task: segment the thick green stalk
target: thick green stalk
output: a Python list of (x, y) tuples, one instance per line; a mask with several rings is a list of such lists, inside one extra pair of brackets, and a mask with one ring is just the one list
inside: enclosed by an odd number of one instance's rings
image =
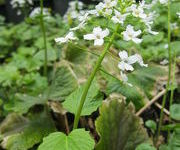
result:
[(168, 0), (168, 49), (169, 61), (168, 76), (168, 80), (167, 82), (165, 95), (163, 96), (162, 107), (160, 115), (160, 117), (158, 129), (157, 137), (159, 137), (161, 129), (163, 117), (164, 113), (163, 115), (163, 110), (165, 106), (167, 98), (167, 94), (169, 90), (171, 77), (171, 67), (172, 61), (171, 46), (171, 29), (170, 25), (171, 21), (171, 17), (170, 2), (171, 4), (170, 0)]
[(78, 107), (78, 109), (75, 115), (74, 126), (73, 124), (73, 129), (76, 129), (78, 126), (78, 124), (80, 117), (83, 106), (84, 105), (87, 94), (93, 80), (97, 71), (98, 71), (105, 56), (112, 44), (116, 34), (119, 28), (119, 24), (116, 29), (116, 30), (111, 37), (109, 42), (107, 44), (105, 48), (99, 57), (94, 67), (93, 68), (93, 69), (85, 85), (85, 87), (81, 98), (80, 103)]
[(43, 0), (40, 0), (41, 13), (40, 20), (41, 29), (43, 34), (44, 46), (44, 76), (47, 76), (47, 64), (48, 60), (47, 55), (47, 46), (46, 35), (46, 31), (44, 23), (43, 8)]

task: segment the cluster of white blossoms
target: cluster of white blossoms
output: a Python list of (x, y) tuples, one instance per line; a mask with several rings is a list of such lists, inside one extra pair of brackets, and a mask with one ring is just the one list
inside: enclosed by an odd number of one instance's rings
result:
[[(142, 0), (138, 5), (135, 1), (127, 0), (105, 0), (94, 7), (96, 8), (92, 10), (81, 10), (77, 11), (76, 6), (76, 2), (71, 2), (70, 7), (67, 12), (66, 17), (68, 13), (74, 13), (74, 16), (71, 15), (72, 18), (78, 20), (79, 22), (78, 26), (71, 28), (68, 34), (63, 37), (56, 38), (55, 41), (60, 44), (66, 43), (74, 40), (78, 40), (75, 33), (76, 31), (84, 29), (88, 24), (92, 22), (93, 17), (101, 18), (105, 17), (107, 20), (115, 25), (119, 25), (121, 28), (120, 33), (117, 33), (118, 37), (122, 37), (122, 40), (127, 41), (131, 41), (137, 44), (139, 44), (144, 40), (140, 38), (142, 33), (146, 32), (155, 35), (159, 32), (152, 31), (151, 28), (156, 15), (155, 12), (152, 12), (151, 9), (156, 2), (157, 4), (157, 0), (155, 0), (150, 4), (146, 4), (144, 0)], [(129, 57), (127, 51), (122, 51), (118, 54), (121, 60), (118, 65), (121, 75), (123, 82), (127, 83), (128, 79), (126, 73), (134, 70), (133, 64), (137, 63), (143, 67), (147, 67), (147, 65), (143, 63), (143, 59), (139, 54), (135, 54)], [(93, 41), (94, 46), (101, 46), (105, 43), (105, 39), (109, 37), (114, 31), (110, 30), (107, 26), (103, 27), (99, 25), (95, 25), (91, 33), (88, 33), (82, 36), (84, 40)], [(139, 21), (147, 27), (142, 31), (134, 26), (133, 27), (133, 23), (128, 23), (128, 17), (133, 17), (138, 18)], [(78, 2), (79, 8), (83, 8), (83, 4), (80, 2)]]
[(23, 12), (21, 12), (21, 8), (24, 8), (26, 4), (27, 5), (33, 5), (33, 0), (11, 0), (10, 4), (11, 4), (13, 8), (20, 8), (17, 10), (17, 14), (19, 15)]
[[(37, 8), (34, 8), (31, 12), (29, 16), (30, 18), (34, 18), (40, 15), (41, 13), (41, 8), (39, 7), (35, 7)], [(43, 8), (43, 14), (45, 18), (46, 16), (46, 18), (50, 16), (50, 14), (48, 8)]]
[(121, 75), (122, 81), (130, 86), (133, 86), (129, 83), (127, 83), (128, 79), (128, 78), (125, 73), (125, 72), (129, 71), (133, 71), (134, 70), (133, 65), (133, 64), (137, 63), (141, 66), (143, 67), (147, 67), (149, 65), (145, 64), (144, 63), (142, 58), (139, 54), (135, 54), (131, 56), (128, 56), (128, 53), (124, 50), (125, 51), (120, 51), (119, 54), (119, 56), (121, 60), (118, 65), (118, 66), (121, 71), (121, 73), (120, 71)]
[(79, 0), (77, 4), (76, 1), (71, 1), (70, 3), (69, 1), (69, 5), (68, 9), (65, 14), (64, 17), (65, 20), (68, 20), (69, 17), (71, 17), (71, 19), (75, 19), (78, 18), (80, 12), (79, 11), (83, 9), (84, 4), (81, 2)]

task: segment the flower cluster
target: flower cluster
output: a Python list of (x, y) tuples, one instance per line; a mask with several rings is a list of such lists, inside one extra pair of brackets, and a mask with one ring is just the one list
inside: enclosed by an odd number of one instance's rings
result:
[[(77, 26), (70, 28), (70, 32), (64, 37), (57, 38), (54, 40), (60, 44), (65, 43), (73, 40), (77, 40), (75, 32), (85, 29), (88, 24), (93, 24), (92, 20), (96, 19), (96, 18), (100, 19), (104, 18), (109, 22), (106, 26), (97, 25), (94, 21), (95, 26), (91, 31), (83, 36), (83, 40), (93, 41), (95, 46), (101, 46), (108, 40), (108, 36), (111, 36), (115, 31), (107, 25), (110, 24), (116, 26), (121, 26), (121, 29), (118, 30), (117, 37), (121, 38), (121, 40), (134, 42), (136, 44), (140, 44), (143, 40), (139, 37), (141, 37), (142, 33), (149, 33), (155, 35), (159, 32), (152, 31), (151, 28), (154, 18), (155, 20), (156, 13), (150, 10), (157, 1), (150, 4), (146, 4), (144, 0), (137, 4), (136, 2), (129, 0), (104, 0), (104, 1), (95, 6), (95, 8), (91, 10), (80, 10), (83, 8), (83, 4), (80, 2), (78, 3), (79, 11), (77, 11), (76, 6), (76, 2), (71, 2), (70, 7), (66, 14), (66, 18), (68, 13), (72, 13), (71, 18), (79, 21), (79, 24)], [(147, 65), (143, 63), (142, 57), (138, 54), (133, 55), (128, 57), (127, 51), (122, 51), (118, 54), (121, 60), (118, 65), (121, 73), (122, 80), (126, 83), (128, 79), (125, 73), (129, 72), (134, 70), (133, 64), (137, 63), (143, 67), (147, 67)], [(137, 29), (136, 22), (133, 26), (133, 22), (129, 23), (132, 17), (138, 19), (140, 24), (143, 24), (143, 31), (138, 27)]]
[[(34, 8), (31, 12), (29, 16), (30, 18), (34, 18), (40, 15), (41, 11), (41, 8), (39, 7), (35, 7), (37, 8)], [(50, 14), (48, 8), (43, 8), (43, 15), (47, 17), (51, 15)]]
[(13, 8), (17, 8), (18, 9), (17, 14), (20, 15), (22, 14), (21, 8), (24, 8), (26, 6), (33, 5), (33, 1), (31, 0), (11, 0), (10, 4), (11, 4)]

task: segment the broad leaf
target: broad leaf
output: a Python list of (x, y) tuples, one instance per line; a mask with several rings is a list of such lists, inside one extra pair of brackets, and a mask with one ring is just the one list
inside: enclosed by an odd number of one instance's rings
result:
[(14, 103), (9, 103), (5, 105), (5, 109), (9, 111), (13, 111), (18, 113), (21, 114), (27, 113), (30, 108), (35, 105), (42, 104), (46, 103), (47, 101), (46, 97), (47, 98), (45, 95), (40, 95), (36, 97), (23, 94), (16, 94), (16, 101), (15, 99)]
[(108, 102), (104, 102), (101, 108), (100, 109), (100, 115), (96, 121), (96, 129), (100, 136), (100, 140), (96, 148), (96, 150), (133, 150), (140, 144), (148, 141), (148, 137), (146, 132), (144, 128), (142, 127), (140, 118), (136, 117), (134, 114), (134, 108), (130, 104), (126, 109), (125, 103), (124, 101), (116, 100), (112, 100)]
[(180, 120), (180, 104), (173, 104), (170, 108), (170, 116), (171, 118), (176, 120)]
[(51, 134), (43, 139), (43, 143), (39, 146), (38, 150), (93, 150), (94, 146), (94, 141), (89, 134), (89, 132), (88, 132), (83, 129), (75, 129), (77, 130), (73, 130), (68, 136), (61, 132), (56, 132)]
[(43, 113), (43, 114), (34, 115), (34, 116), (30, 118), (26, 118), (18, 115), (16, 114), (10, 114), (3, 122), (0, 127), (0, 133), (2, 136), (3, 141), (2, 142), (1, 144), (3, 148), (10, 150), (26, 150), (32, 147), (36, 144), (40, 143), (42, 141), (43, 137), (47, 136), (48, 134), (55, 131), (55, 128), (51, 118), (48, 117), (48, 115)]
[[(93, 81), (87, 95), (83, 108), (81, 114), (81, 116), (89, 115), (93, 112), (97, 110), (97, 108), (101, 105), (103, 98), (102, 94), (100, 93), (99, 92), (99, 88), (95, 81)], [(69, 96), (68, 96), (62, 106), (70, 112), (75, 114), (76, 113), (81, 100), (82, 94), (84, 90), (85, 85), (83, 85), (75, 91)]]
[(51, 85), (49, 89), (49, 99), (58, 101), (62, 101), (77, 88), (78, 85), (76, 77), (73, 72), (71, 68), (67, 65), (66, 66), (64, 61), (63, 63), (60, 64), (60, 65), (56, 70), (55, 74), (53, 78), (54, 78)]

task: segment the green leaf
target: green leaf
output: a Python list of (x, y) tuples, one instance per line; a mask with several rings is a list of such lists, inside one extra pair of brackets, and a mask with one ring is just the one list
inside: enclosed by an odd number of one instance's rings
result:
[(173, 104), (170, 108), (170, 116), (171, 118), (176, 120), (180, 120), (180, 104)]
[[(55, 61), (57, 57), (56, 54), (57, 53), (53, 50), (47, 50), (47, 53), (48, 61)], [(34, 58), (39, 60), (44, 61), (44, 56), (45, 58), (44, 54), (44, 50), (42, 50), (38, 52), (34, 57)]]
[[(96, 82), (97, 81), (93, 81), (86, 97), (85, 104), (84, 102), (83, 108), (81, 114), (81, 116), (89, 115), (93, 112), (97, 110), (97, 108), (101, 105), (103, 98), (102, 94), (100, 93), (99, 92), (99, 88)], [(69, 96), (68, 96), (62, 106), (70, 112), (75, 114), (76, 113), (79, 106), (80, 100), (82, 96), (83, 90), (84, 92), (85, 85), (83, 85), (75, 91)]]
[(51, 134), (43, 139), (43, 143), (39, 146), (38, 150), (93, 150), (95, 142), (94, 141), (89, 134), (89, 132), (88, 132), (83, 129), (76, 129), (72, 131), (68, 136), (61, 132), (56, 132)]
[(20, 116), (16, 114), (12, 114), (8, 115), (6, 119), (3, 122), (0, 127), (0, 133), (2, 136), (3, 140), (1, 144), (4, 149), (13, 150), (26, 150), (32, 147), (36, 144), (40, 143), (42, 141), (43, 137), (47, 136), (50, 133), (56, 131), (53, 123), (51, 119), (47, 114), (41, 113), (43, 114), (37, 114), (33, 116), (30, 118), (26, 118), (22, 116)]
[(97, 131), (98, 132), (100, 136), (100, 140), (96, 148), (96, 150), (134, 150), (137, 146), (138, 145), (145, 142), (148, 142), (148, 136), (144, 128), (142, 127), (140, 118), (139, 118), (134, 115), (134, 109), (131, 104), (127, 107), (125, 106), (125, 102), (120, 100), (111, 100), (103, 103), (102, 107), (100, 109), (100, 115), (95, 122)]
[(152, 120), (149, 120), (145, 122), (146, 127), (150, 128), (153, 133), (155, 133), (155, 132), (157, 128), (156, 122)]
[(59, 101), (64, 101), (66, 97), (72, 93), (78, 86), (77, 80), (71, 68), (67, 65), (65, 65), (65, 61), (64, 63), (61, 63), (59, 67), (56, 69), (55, 76), (54, 75), (52, 83), (49, 89), (49, 99)]
[(13, 104), (11, 103), (9, 103), (5, 105), (5, 109), (9, 111), (13, 111), (18, 113), (21, 114), (27, 113), (30, 108), (35, 105), (42, 104), (46, 103), (47, 101), (47, 97), (44, 95), (40, 95), (36, 97), (23, 94), (16, 94), (16, 99)]
[(155, 150), (157, 149), (150, 144), (148, 143), (143, 143), (139, 145), (136, 149), (137, 150)]

